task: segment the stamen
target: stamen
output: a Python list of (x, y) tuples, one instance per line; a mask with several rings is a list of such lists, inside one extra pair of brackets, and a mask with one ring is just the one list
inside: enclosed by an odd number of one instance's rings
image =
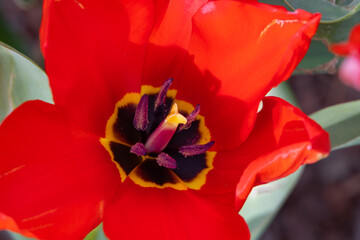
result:
[(179, 148), (179, 152), (186, 157), (191, 156), (202, 154), (204, 153), (212, 147), (214, 143), (214, 141), (211, 141), (203, 145), (193, 145), (183, 146)]
[(131, 147), (130, 152), (136, 154), (138, 156), (143, 156), (147, 154), (146, 148), (145, 147), (142, 143), (138, 142), (136, 144)]
[(153, 132), (149, 137), (146, 142), (145, 145), (146, 150), (149, 152), (159, 153), (164, 150), (169, 142), (176, 131), (178, 126), (181, 123), (185, 125), (187, 121), (185, 117), (179, 113), (178, 112), (178, 108), (176, 103), (174, 103), (171, 110), (169, 115), (165, 118)]
[(188, 129), (191, 125), (191, 123), (195, 120), (197, 115), (199, 114), (200, 110), (200, 105), (198, 104), (194, 110), (189, 114), (188, 115), (186, 118), (187, 119), (187, 123), (182, 125), (179, 127), (179, 131)]
[(157, 110), (159, 106), (164, 105), (165, 105), (165, 101), (167, 92), (169, 88), (173, 81), (173, 79), (171, 78), (167, 80), (166, 80), (162, 86), (159, 92), (155, 101), (155, 111)]
[(134, 119), (133, 120), (133, 124), (136, 129), (140, 131), (145, 131), (149, 123), (148, 116), (148, 95), (146, 95), (146, 94), (142, 96), (138, 105), (137, 106)]
[(175, 169), (177, 166), (176, 160), (172, 158), (172, 157), (167, 154), (163, 152), (161, 152), (156, 159), (157, 162), (159, 166), (162, 166), (171, 169)]

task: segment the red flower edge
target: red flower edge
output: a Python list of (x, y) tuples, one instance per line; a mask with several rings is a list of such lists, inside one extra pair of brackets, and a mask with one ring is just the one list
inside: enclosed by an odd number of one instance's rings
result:
[(336, 54), (344, 56), (349, 55), (360, 55), (360, 24), (359, 24), (355, 26), (354, 26), (350, 33), (350, 35), (348, 41), (340, 43), (338, 43), (330, 45), (330, 51), (331, 51)]
[(339, 77), (342, 82), (347, 85), (359, 91), (360, 91), (360, 23), (351, 30), (349, 38), (347, 42), (338, 43), (330, 45), (330, 50), (336, 54), (344, 56), (347, 56), (341, 64), (339, 71)]
[(30, 101), (15, 110), (2, 124), (0, 128), (1, 144), (1, 159), (9, 159), (1, 162), (0, 186), (1, 192), (0, 211), (14, 220), (20, 229), (26, 230), (43, 239), (77, 239), (85, 237), (86, 233), (99, 224), (101, 220), (103, 204), (105, 197), (111, 194), (119, 183), (118, 173), (111, 162), (107, 161), (108, 153), (99, 143), (98, 137), (77, 128), (53, 105), (39, 101)]

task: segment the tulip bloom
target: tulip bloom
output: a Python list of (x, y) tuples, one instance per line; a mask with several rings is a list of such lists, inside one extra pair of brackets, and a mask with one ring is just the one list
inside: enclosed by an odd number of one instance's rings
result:
[[(0, 227), (43, 239), (81, 239), (102, 221), (105, 233), (110, 239), (250, 239), (246, 223), (238, 213), (253, 186), (281, 178), (293, 172), (302, 164), (315, 162), (329, 153), (329, 135), (298, 109), (277, 97), (264, 97), (270, 89), (288, 78), (305, 53), (321, 16), (303, 11), (288, 12), (283, 8), (271, 6), (253, 1), (218, 1), (210, 2), (199, 0), (149, 1), (105, 0), (45, 0), (41, 36), (41, 45), (54, 98), (55, 105), (37, 101), (26, 102), (5, 119), (0, 128)], [(258, 113), (258, 106), (262, 100), (264, 106)]]
[(334, 44), (330, 46), (330, 50), (336, 54), (343, 56), (346, 56), (339, 69), (339, 77), (342, 82), (347, 85), (359, 91), (360, 91), (360, 23), (352, 29), (348, 42)]

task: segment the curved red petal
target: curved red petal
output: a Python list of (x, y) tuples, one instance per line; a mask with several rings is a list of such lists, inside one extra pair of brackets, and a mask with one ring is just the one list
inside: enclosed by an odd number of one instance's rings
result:
[(330, 150), (329, 136), (319, 125), (309, 118), (297, 108), (278, 98), (272, 97), (268, 97), (263, 100), (264, 105), (258, 116), (253, 130), (247, 140), (236, 151), (226, 151), (217, 153), (214, 160), (214, 169), (209, 172), (206, 183), (200, 191), (224, 203), (234, 204), (235, 191), (236, 189), (236, 205), (239, 210), (253, 186), (276, 180), (292, 173), (305, 163), (312, 163), (326, 156)]
[[(255, 2), (221, 1), (214, 1), (205, 5), (195, 14), (193, 20), (192, 35), (190, 41), (189, 54), (194, 56), (187, 59), (177, 97), (202, 106), (202, 113), (206, 118), (207, 124), (216, 143), (214, 147), (221, 149), (230, 149), (239, 145), (248, 135), (252, 128), (258, 103), (270, 89), (288, 78), (307, 50), (311, 39), (315, 32), (320, 19), (320, 15), (299, 10), (295, 12), (287, 12), (285, 9)], [(198, 70), (194, 65), (200, 69), (202, 74), (198, 74)]]
[(352, 29), (350, 33), (349, 40), (346, 42), (339, 43), (333, 44), (330, 47), (330, 51), (334, 52), (336, 54), (341, 55), (356, 54), (360, 55), (360, 24), (358, 24)]
[(323, 130), (316, 122), (309, 118), (297, 108), (278, 98), (274, 97), (269, 97), (264, 99), (264, 106), (258, 117), (254, 130), (242, 147), (249, 154), (247, 159), (242, 160), (249, 163), (243, 173), (237, 186), (236, 195), (236, 205), (240, 208), (244, 202), (252, 187), (282, 178), (296, 171), (301, 165), (315, 162), (327, 156), (330, 151), (330, 142), (328, 133)]
[(351, 51), (349, 50), (351, 49), (350, 44), (346, 42), (347, 43), (340, 43), (334, 44), (329, 47), (330, 51), (336, 54), (340, 55), (345, 56), (349, 54), (350, 54)]
[(241, 216), (231, 207), (217, 203), (209, 199), (202, 197), (196, 195), (194, 191), (180, 191), (168, 188), (164, 189), (152, 188), (143, 188), (129, 181), (123, 183), (127, 186), (116, 196), (111, 204), (105, 207), (104, 216), (104, 230), (106, 235), (111, 239), (172, 239), (176, 240), (185, 239), (193, 240), (198, 239), (248, 239), (250, 238), (247, 226)]
[(104, 135), (106, 122), (112, 113), (116, 102), (127, 92), (140, 92), (141, 78), (147, 42), (153, 25), (153, 6), (151, 1), (129, 1), (107, 0), (105, 4), (103, 1), (73, 0), (44, 0), (44, 12), (41, 30), (41, 45), (45, 60), (46, 69), (53, 92), (55, 103), (59, 106), (70, 116), (83, 126), (100, 136)]
[[(107, 152), (99, 142), (99, 138), (81, 130), (68, 121), (60, 111), (53, 105), (39, 101), (31, 101), (22, 105), (13, 112), (0, 126), (0, 158), (2, 162), (0, 166), (0, 212), (13, 219), (22, 233), (26, 231), (42, 239), (80, 239), (100, 223), (102, 216), (102, 209), (105, 198), (114, 192), (119, 183), (119, 175)], [(10, 227), (10, 231), (17, 229), (11, 226), (9, 220), (0, 222), (0, 229)]]

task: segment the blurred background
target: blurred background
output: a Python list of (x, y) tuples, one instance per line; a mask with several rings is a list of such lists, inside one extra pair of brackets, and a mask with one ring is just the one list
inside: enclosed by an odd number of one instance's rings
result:
[[(325, 160), (313, 165), (307, 166), (299, 182), (270, 226), (260, 240), (360, 240), (360, 146), (335, 151)], [(43, 61), (39, 46), (38, 32), (41, 20), (41, 14), (42, 0), (0, 0), (0, 40), (11, 46), (26, 55), (43, 68)], [(342, 84), (337, 78), (336, 74), (307, 74), (295, 75), (290, 78), (289, 83), (294, 92), (300, 108), (308, 115), (324, 107), (352, 100), (360, 99), (360, 93)], [(0, 239), (6, 239), (4, 234), (0, 234)]]

